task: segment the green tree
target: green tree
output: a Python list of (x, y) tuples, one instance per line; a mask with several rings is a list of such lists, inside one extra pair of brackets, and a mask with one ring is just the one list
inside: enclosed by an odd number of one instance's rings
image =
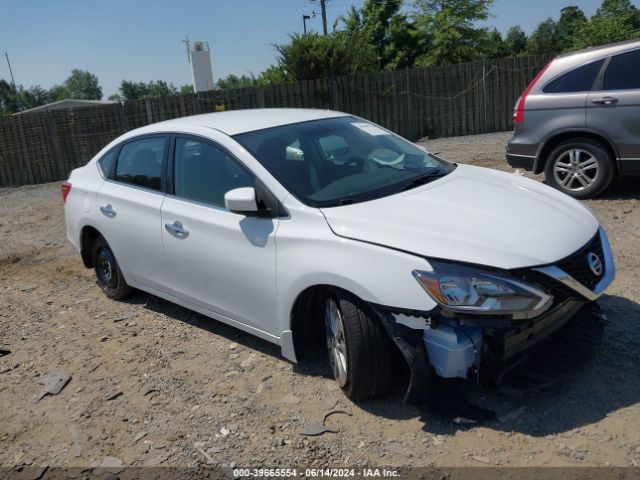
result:
[(487, 33), (485, 41), (484, 39), (483, 56), (486, 58), (499, 58), (507, 56), (509, 54), (507, 46), (499, 31), (495, 28), (491, 31)]
[(179, 93), (183, 95), (189, 94), (193, 94), (194, 93), (194, 89), (192, 84), (184, 84), (186, 85), (182, 85), (179, 90)]
[(149, 97), (149, 88), (147, 83), (143, 82), (135, 82), (131, 81), (123, 80), (119, 88), (119, 95), (123, 101), (129, 101)]
[(527, 45), (527, 37), (523, 30), (522, 30), (520, 26), (514, 26), (509, 29), (505, 38), (505, 49), (508, 56), (516, 56), (521, 55), (525, 52)]
[(50, 90), (49, 95), (52, 101), (67, 99), (102, 100), (102, 90), (99, 84), (98, 78), (90, 72), (77, 69), (73, 69), (69, 77), (64, 81), (62, 85), (56, 85)]
[(640, 11), (628, 0), (604, 0), (601, 6), (597, 11), (582, 27), (576, 34), (573, 46), (576, 48), (583, 48), (621, 41), (639, 37), (640, 35)]
[(375, 54), (379, 70), (392, 70), (412, 65), (417, 55), (417, 50), (415, 46), (415, 28), (406, 15), (399, 11), (403, 0), (365, 0), (363, 7), (359, 10), (352, 6), (348, 15), (342, 19), (346, 30), (350, 35), (361, 34), (371, 46)]
[(279, 65), (273, 65), (264, 70), (260, 75), (258, 79), (258, 84), (261, 86), (276, 85), (284, 83), (290, 79), (288, 73)]
[(560, 17), (556, 25), (556, 43), (558, 51), (565, 51), (573, 48), (577, 35), (584, 27), (587, 22), (587, 20), (582, 10), (576, 6), (569, 6), (562, 9)]
[(132, 82), (134, 81), (123, 80), (120, 85), (118, 93), (110, 96), (108, 100), (117, 101), (128, 101), (146, 98), (160, 97), (178, 94), (178, 90), (173, 84), (162, 80), (146, 82)]
[(237, 76), (236, 74), (231, 74), (224, 78), (218, 80), (217, 85), (222, 89), (247, 88), (281, 84), (285, 82), (289, 79), (289, 76), (282, 66), (278, 65), (271, 65), (257, 77), (253, 74)]
[(477, 23), (487, 20), (489, 13), (489, 8), (493, 0), (415, 0), (415, 6), (414, 19), (417, 31), (417, 40), (423, 52), (416, 60), (417, 66), (424, 66), (464, 62), (482, 57), (483, 45), (487, 38), (488, 33), (486, 29), (477, 27)]
[(558, 52), (557, 41), (557, 33), (556, 24), (551, 17), (539, 24), (536, 29), (527, 40), (527, 53), (540, 55), (547, 54), (554, 54)]
[(56, 84), (49, 90), (49, 95), (50, 101), (54, 102), (56, 101), (63, 100), (70, 97), (64, 85)]
[(43, 105), (47, 104), (49, 101), (50, 95), (49, 91), (45, 89), (38, 85), (36, 85), (22, 91), (21, 97), (26, 108), (32, 108)]
[(21, 108), (21, 104), (19, 95), (17, 89), (11, 84), (4, 79), (0, 79), (0, 112), (4, 115), (9, 115), (18, 112)]
[(413, 67), (417, 58), (421, 52), (417, 39), (418, 35), (415, 24), (408, 16), (401, 13), (392, 16), (389, 26), (388, 38), (384, 55), (384, 70), (395, 70), (407, 67)]
[(152, 81), (148, 83), (148, 88), (149, 96), (154, 97), (161, 97), (165, 96), (176, 95), (178, 92), (177, 88), (171, 83), (165, 81), (159, 80), (157, 81)]
[(636, 7), (632, 4), (631, 0), (604, 0), (600, 7), (596, 12), (595, 17), (602, 18), (621, 18), (630, 22), (631, 26), (640, 27), (640, 13)]
[(257, 80), (254, 75), (244, 75), (238, 76), (234, 74), (231, 74), (226, 77), (219, 79), (217, 82), (218, 87), (222, 89), (229, 89), (242, 88), (253, 87), (257, 85)]
[(293, 80), (306, 80), (327, 77), (332, 75), (352, 75), (364, 72), (378, 71), (377, 59), (373, 48), (360, 32), (334, 31), (326, 36), (313, 33), (302, 35), (295, 33), (290, 35), (290, 43), (275, 46), (278, 56), (278, 66)]
[(22, 85), (14, 86), (3, 79), (0, 79), (0, 114), (7, 115), (46, 104), (49, 100), (49, 92), (45, 89), (39, 86), (33, 86), (26, 90)]

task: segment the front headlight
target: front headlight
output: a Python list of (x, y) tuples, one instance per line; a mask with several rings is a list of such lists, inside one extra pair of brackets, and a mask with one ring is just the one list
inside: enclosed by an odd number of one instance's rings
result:
[(509, 277), (505, 275), (472, 267), (430, 260), (433, 271), (413, 271), (413, 275), (428, 294), (445, 309), (456, 312), (471, 314), (511, 314), (520, 318), (529, 318), (539, 315), (547, 309), (552, 302), (552, 297), (539, 289), (520, 280)]

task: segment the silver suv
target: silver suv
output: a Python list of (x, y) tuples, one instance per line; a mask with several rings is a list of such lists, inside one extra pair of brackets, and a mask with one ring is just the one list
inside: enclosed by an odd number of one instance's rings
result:
[(614, 179), (628, 175), (640, 175), (640, 39), (571, 53), (557, 57), (542, 69), (521, 95), (516, 104), (514, 114), (515, 133), (508, 143), (506, 157), (511, 166), (531, 170), (537, 174), (544, 172), (548, 184), (576, 198), (586, 198), (596, 195), (606, 189)]

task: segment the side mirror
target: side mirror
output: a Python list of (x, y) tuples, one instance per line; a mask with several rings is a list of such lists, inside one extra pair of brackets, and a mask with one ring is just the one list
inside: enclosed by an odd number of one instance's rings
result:
[(246, 215), (258, 213), (258, 206), (257, 206), (255, 190), (253, 187), (244, 187), (231, 190), (226, 193), (224, 197), (226, 208), (232, 212)]

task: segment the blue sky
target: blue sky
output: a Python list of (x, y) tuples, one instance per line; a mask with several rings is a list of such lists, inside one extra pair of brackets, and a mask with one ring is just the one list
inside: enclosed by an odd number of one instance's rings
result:
[[(9, 53), (16, 81), (26, 87), (37, 84), (47, 88), (64, 80), (73, 68), (86, 69), (97, 75), (103, 88), (104, 98), (116, 92), (121, 79), (138, 81), (165, 80), (180, 86), (191, 81), (184, 44), (180, 42), (187, 34), (191, 39), (208, 41), (212, 47), (212, 61), (215, 78), (252, 72), (257, 74), (274, 62), (273, 43), (286, 43), (288, 32), (302, 32), (302, 15), (319, 11), (318, 0), (191, 0), (187, 2), (153, 0), (0, 0), (0, 78), (10, 78), (3, 52)], [(493, 17), (486, 23), (504, 32), (512, 25), (520, 24), (528, 34), (549, 15), (557, 19), (561, 7), (578, 4), (589, 16), (595, 12), (602, 0), (496, 0), (491, 10)], [(361, 6), (364, 0), (328, 0), (329, 26), (352, 5)], [(321, 31), (320, 15), (308, 22), (309, 30)]]

